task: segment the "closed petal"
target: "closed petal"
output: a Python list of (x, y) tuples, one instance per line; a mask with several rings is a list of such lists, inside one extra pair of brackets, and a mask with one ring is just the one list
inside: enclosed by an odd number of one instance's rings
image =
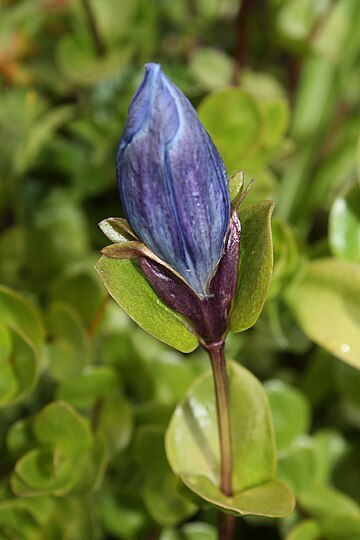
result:
[(230, 206), (226, 172), (221, 158), (205, 129), (200, 122), (193, 107), (184, 95), (164, 74), (158, 65), (152, 64), (147, 66), (145, 77), (131, 104), (126, 128), (119, 147), (117, 162), (118, 181), (120, 194), (126, 216), (136, 235), (158, 256), (178, 272), (199, 295), (207, 295), (209, 282), (221, 257), (230, 218)]

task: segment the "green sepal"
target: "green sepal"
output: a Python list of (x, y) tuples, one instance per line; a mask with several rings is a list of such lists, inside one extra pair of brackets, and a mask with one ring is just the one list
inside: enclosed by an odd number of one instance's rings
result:
[(181, 315), (171, 309), (163, 302), (158, 297), (140, 269), (136, 261), (128, 260), (114, 259), (102, 256), (96, 265), (95, 268), (108, 291), (121, 308), (141, 327), (150, 334), (167, 344), (182, 352), (191, 352), (196, 349), (198, 342), (194, 334), (187, 328), (185, 320)]
[(244, 331), (255, 324), (263, 308), (269, 288), (272, 274), (273, 262), (273, 253), (271, 227), (271, 217), (274, 206), (273, 201), (264, 201), (254, 205), (240, 208), (239, 215), (242, 233), (240, 243), (240, 253), (237, 291), (233, 300), (229, 322), (230, 331), (237, 332)]

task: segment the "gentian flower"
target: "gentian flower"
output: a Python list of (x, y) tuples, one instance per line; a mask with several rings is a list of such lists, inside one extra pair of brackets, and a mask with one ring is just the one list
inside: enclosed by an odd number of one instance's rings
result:
[(145, 76), (131, 103), (124, 133), (120, 142), (117, 158), (117, 174), (120, 196), (126, 217), (137, 238), (184, 280), (201, 299), (209, 296), (210, 284), (223, 253), (230, 222), (230, 205), (227, 175), (222, 159), (188, 99), (166, 76), (158, 64), (147, 64)]
[(241, 228), (236, 209), (248, 190), (243, 193), (243, 177), (235, 203), (231, 209), (227, 175), (222, 159), (188, 99), (165, 75), (158, 64), (147, 64), (144, 78), (130, 105), (128, 118), (117, 154), (117, 177), (120, 196), (127, 220), (120, 218), (110, 218), (100, 223), (101, 229), (114, 243), (101, 251), (107, 257), (137, 259), (139, 267), (158, 296), (171, 308), (185, 317), (185, 323), (205, 347), (222, 342), (228, 330), (228, 316), (237, 285)]

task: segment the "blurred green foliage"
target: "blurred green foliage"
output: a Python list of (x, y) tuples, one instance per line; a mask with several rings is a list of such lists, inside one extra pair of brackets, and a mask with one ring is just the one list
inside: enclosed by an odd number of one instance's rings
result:
[(243, 208), (268, 198), (276, 201), (273, 229), (275, 264), (270, 292), (262, 316), (249, 332), (229, 336), (227, 354), (264, 380), (275, 425), (279, 475), (292, 489), (298, 501), (295, 513), (283, 520), (247, 518), (237, 520), (237, 537), (271, 540), (360, 540), (360, 355), (360, 232), (359, 54), (360, 2), (356, 0), (156, 0), (2, 0), (0, 10), (0, 435), (1, 462), (0, 540), (112, 539), (215, 540), (217, 513), (178, 481), (164, 458), (164, 434), (173, 411), (197, 377), (209, 367), (205, 355), (199, 350), (188, 357), (161, 344), (133, 324), (108, 297), (93, 268), (105, 241), (96, 223), (109, 216), (122, 215), (115, 185), (115, 154), (130, 100), (142, 77), (144, 62), (159, 61), (168, 75), (189, 96), (223, 156), (230, 176), (240, 168), (256, 180)]

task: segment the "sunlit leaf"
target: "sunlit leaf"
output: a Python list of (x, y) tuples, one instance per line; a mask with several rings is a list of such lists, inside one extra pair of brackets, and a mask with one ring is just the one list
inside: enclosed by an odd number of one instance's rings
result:
[(233, 467), (232, 485), (234, 493), (233, 497), (227, 497), (220, 491), (219, 452), (219, 443), (212, 375), (209, 372), (196, 381), (175, 411), (166, 435), (166, 451), (171, 467), (190, 489), (213, 504), (240, 514), (284, 516), (292, 512), (293, 502), (291, 494), (284, 485), (276, 480), (276, 461), (272, 423), (265, 393), (256, 378), (239, 365), (232, 363), (230, 370), (230, 404), (232, 433)]
[(342, 360), (349, 363), (355, 367), (360, 367), (359, 361), (360, 357), (360, 335), (359, 331), (360, 311), (360, 269), (357, 264), (333, 259), (322, 259), (310, 263), (299, 281), (293, 285), (286, 295), (287, 300), (305, 333), (314, 341)]

